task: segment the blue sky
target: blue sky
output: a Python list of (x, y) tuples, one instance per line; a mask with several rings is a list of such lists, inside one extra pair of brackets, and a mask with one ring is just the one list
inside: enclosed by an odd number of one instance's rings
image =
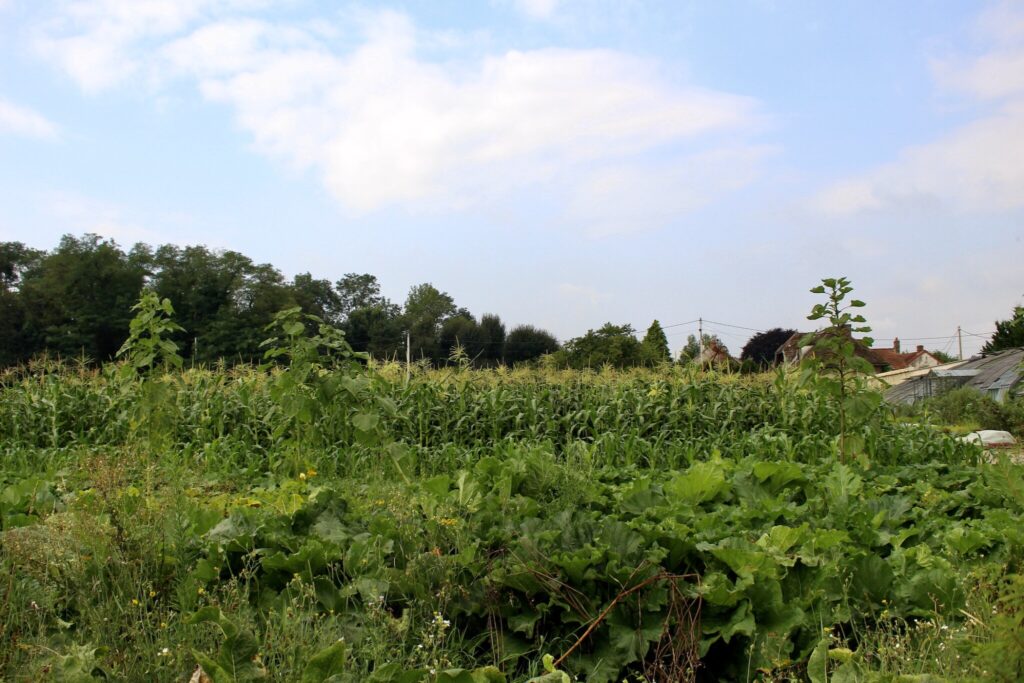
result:
[[(800, 327), (815, 298), (806, 291), (822, 277), (844, 274), (853, 280), (881, 343), (952, 335), (957, 326), (982, 334), (1006, 317), (1024, 294), (1024, 2), (600, 2), (595, 0), (433, 1), (347, 4), (311, 0), (0, 0), (0, 238), (51, 249), (62, 234), (93, 231), (122, 243), (202, 243), (273, 263), (288, 275), (308, 271), (333, 280), (347, 272), (370, 272), (380, 277), (386, 295), (402, 302), (410, 286), (428, 280), (477, 313), (496, 312), (508, 322), (541, 324), (565, 340), (605, 322), (630, 323), (642, 330), (657, 317), (665, 326), (703, 317), (741, 327), (707, 326), (737, 352), (750, 332), (739, 328)], [(677, 348), (694, 325), (669, 328)], [(920, 344), (955, 350), (949, 339), (921, 339)], [(965, 336), (965, 351), (977, 350), (981, 338)]]

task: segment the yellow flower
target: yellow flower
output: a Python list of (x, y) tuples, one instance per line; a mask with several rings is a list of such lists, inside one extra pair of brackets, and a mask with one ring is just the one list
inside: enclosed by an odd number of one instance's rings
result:
[(150, 598), (154, 598), (156, 597), (156, 593), (154, 590), (150, 590), (149, 595)]
[(204, 588), (200, 587), (199, 587), (197, 592), (199, 595), (203, 595), (205, 592)]
[(303, 472), (298, 475), (298, 478), (303, 481), (305, 481), (307, 477), (306, 473)]
[(314, 468), (309, 468), (306, 473), (307, 476), (311, 478), (317, 476), (317, 472)]
[(137, 606), (140, 604), (139, 601), (139, 600), (133, 598), (131, 601), (131, 602), (133, 606)]

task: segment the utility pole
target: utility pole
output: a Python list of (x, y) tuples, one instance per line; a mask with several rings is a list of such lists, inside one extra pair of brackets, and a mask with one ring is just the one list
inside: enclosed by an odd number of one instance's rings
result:
[(959, 360), (963, 361), (963, 354), (962, 337), (961, 328), (958, 324), (957, 332), (959, 351)]
[(704, 348), (703, 332), (702, 323), (702, 318), (698, 318), (698, 339), (699, 351), (698, 362), (702, 362), (703, 358)]
[(406, 340), (406, 381), (405, 383), (407, 387), (410, 381), (411, 363), (411, 350), (410, 333), (408, 330), (405, 332)]

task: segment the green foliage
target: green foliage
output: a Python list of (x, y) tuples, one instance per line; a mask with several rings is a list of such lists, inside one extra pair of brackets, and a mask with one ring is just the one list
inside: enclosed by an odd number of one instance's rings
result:
[(298, 304), (316, 310), (327, 302), (319, 300), (328, 295), (320, 290), (322, 282), (298, 276), (290, 288), (278, 270), (267, 264), (257, 264), (242, 254), (233, 251), (213, 252), (202, 246), (179, 247), (165, 244), (157, 249), (153, 258), (152, 288), (162, 297), (171, 299), (175, 303), (177, 319), (184, 329), (175, 339), (179, 344), (183, 356), (199, 363), (211, 363), (225, 357), (230, 363), (258, 361), (260, 353), (261, 332), (281, 308)]
[(403, 309), (403, 316), (406, 327), (411, 336), (412, 355), (417, 358), (425, 358), (437, 361), (447, 356), (448, 350), (442, 349), (438, 337), (443, 323), (458, 312), (451, 296), (428, 283), (424, 283), (411, 288)]
[(1009, 683), (1024, 679), (1024, 575), (1013, 573), (1002, 578), (999, 583), (998, 595), (992, 610), (991, 628), (996, 637), (982, 643), (978, 647), (981, 660), (991, 675), (991, 680)]
[(519, 325), (512, 329), (508, 334), (505, 340), (504, 359), (507, 364), (514, 365), (535, 360), (547, 354), (552, 354), (558, 350), (560, 346), (556, 338), (548, 332), (530, 325)]
[(223, 643), (215, 656), (211, 657), (197, 651), (193, 653), (199, 664), (214, 683), (239, 683), (261, 679), (266, 676), (266, 672), (256, 656), (260, 648), (255, 637), (248, 630), (240, 628), (217, 607), (207, 606), (197, 611), (185, 621), (186, 625), (209, 623), (215, 624), (223, 635)]
[[(475, 318), (466, 310), (455, 307), (453, 298), (428, 283), (411, 288), (404, 310), (383, 296), (375, 275), (348, 273), (334, 283), (302, 272), (289, 281), (273, 265), (256, 263), (240, 252), (211, 250), (203, 246), (162, 245), (153, 249), (141, 243), (126, 252), (113, 241), (89, 234), (79, 238), (65, 236), (53, 252), (35, 251), (18, 242), (0, 242), (0, 369), (29, 361), (41, 353), (102, 363), (110, 361), (128, 336), (133, 304), (146, 287), (174, 302), (176, 322), (181, 326), (165, 338), (177, 345), (177, 353), (192, 365), (259, 363), (263, 330), (281, 309), (298, 306), (302, 311), (344, 331), (351, 346), (380, 360), (405, 359), (405, 331), (411, 332), (414, 359), (443, 365), (457, 337), (477, 367), (493, 367), (506, 362), (506, 330), (498, 315), (482, 315), (474, 330), (448, 328), (441, 340), (442, 325), (451, 318), (455, 327)], [(523, 325), (512, 344), (507, 362), (514, 365), (557, 350), (557, 341), (547, 332)]]
[(658, 320), (654, 320), (648, 329), (641, 343), (641, 353), (645, 364), (654, 365), (671, 362), (671, 355), (668, 344), (667, 338)]
[(133, 432), (143, 434), (152, 450), (158, 448), (168, 436), (175, 416), (172, 381), (167, 372), (182, 367), (182, 359), (177, 352), (177, 344), (168, 337), (182, 328), (170, 318), (175, 313), (169, 299), (160, 299), (153, 290), (147, 290), (132, 308), (136, 313), (129, 326), (129, 336), (116, 355), (126, 361), (119, 367), (119, 374), (127, 381), (139, 380), (140, 399), (133, 407), (131, 422)]
[(1003, 321), (995, 321), (996, 331), (982, 349), (982, 353), (994, 353), (1006, 349), (1024, 347), (1024, 306), (1015, 306), (1012, 317)]
[(479, 325), (471, 315), (463, 314), (446, 319), (441, 326), (439, 337), (440, 349), (442, 353), (450, 356), (454, 349), (458, 348), (465, 357), (471, 361), (480, 358), (484, 352), (486, 347), (483, 343), (483, 335)]
[(19, 289), (24, 274), (36, 267), (44, 254), (19, 242), (0, 242), (0, 368), (27, 360), (37, 349), (33, 336), (26, 328), (27, 303), (23, 297), (19, 296)]
[(342, 328), (354, 349), (368, 353), (374, 357), (392, 360), (405, 357), (405, 347), (404, 324), (397, 306), (388, 303), (358, 308), (349, 313)]
[(334, 289), (329, 280), (323, 279), (315, 279), (309, 272), (295, 275), (290, 286), (293, 298), (303, 312), (317, 317), (333, 327), (339, 327), (343, 321), (341, 297)]
[[(391, 403), (376, 396), (371, 390), (371, 380), (364, 365), (357, 361), (366, 360), (366, 355), (354, 352), (346, 341), (343, 333), (315, 316), (302, 313), (298, 306), (281, 311), (267, 329), (272, 335), (260, 345), (266, 347), (265, 358), (278, 364), (277, 371), (271, 374), (268, 391), (281, 417), (274, 432), (274, 438), (285, 438), (295, 447), (297, 456), (301, 459), (304, 449), (331, 436), (331, 423), (324, 419), (330, 410), (340, 408), (341, 424), (334, 424), (334, 428), (352, 432), (361, 443), (374, 444), (380, 440), (381, 409), (392, 409)], [(297, 460), (292, 463), (293, 469), (301, 469), (301, 464)], [(315, 333), (310, 333), (306, 325), (315, 327)]]
[(487, 365), (493, 366), (504, 362), (504, 350), (506, 339), (506, 331), (505, 326), (498, 315), (492, 314), (485, 314), (480, 318), (479, 327), (479, 342), (481, 347), (480, 358), (485, 361)]
[(339, 314), (344, 317), (348, 317), (353, 312), (360, 309), (385, 307), (390, 303), (380, 294), (380, 285), (376, 277), (370, 274), (346, 273), (336, 284), (336, 290), (339, 301)]
[(181, 368), (183, 358), (177, 353), (178, 345), (169, 338), (171, 334), (183, 329), (170, 318), (175, 314), (170, 299), (161, 299), (153, 290), (147, 290), (132, 308), (136, 313), (129, 325), (129, 336), (116, 354), (128, 362), (124, 368), (130, 371), (146, 373), (157, 370), (164, 371), (171, 368)]
[(869, 386), (864, 377), (874, 374), (874, 367), (857, 351), (871, 346), (873, 340), (869, 337), (854, 339), (853, 334), (871, 332), (863, 315), (851, 311), (864, 307), (865, 303), (857, 299), (845, 300), (854, 289), (847, 278), (824, 278), (822, 284), (811, 289), (811, 293), (826, 295), (826, 302), (814, 305), (808, 319), (814, 321), (827, 320), (828, 326), (820, 332), (807, 335), (801, 341), (801, 346), (812, 346), (812, 351), (801, 361), (803, 382), (836, 405), (838, 416), (838, 447), (840, 456), (844, 461), (852, 457), (858, 457), (867, 465), (868, 459), (860, 429), (876, 416), (882, 400), (881, 395)]
[(573, 369), (600, 368), (607, 366), (618, 368), (632, 367), (642, 364), (644, 358), (642, 346), (635, 336), (635, 332), (630, 325), (617, 325), (607, 323), (597, 330), (589, 330), (584, 336), (570, 339), (559, 352), (559, 362)]
[(72, 645), (67, 648), (67, 653), (54, 653), (48, 666), (51, 680), (61, 683), (94, 683), (99, 680), (106, 680), (108, 677), (99, 663), (100, 658), (106, 653), (106, 648), (96, 648), (89, 645)]
[[(177, 681), (198, 662), (213, 680), (406, 681), (473, 683), (656, 680), (657, 665), (676, 657), (695, 665), (663, 680), (733, 680), (852, 676), (882, 674), (878, 655), (860, 646), (885, 628), (943, 616), (956, 626), (970, 615), (990, 621), (1011, 641), (1016, 628), (974, 608), (978, 572), (1018, 563), (1023, 546), (1020, 472), (979, 459), (976, 449), (932, 429), (869, 420), (858, 431), (874, 466), (867, 470), (820, 456), (833, 445), (839, 405), (803, 390), (781, 372), (775, 377), (714, 377), (667, 368), (585, 373), (520, 370), (422, 372), (405, 385), (403, 368), (384, 365), (370, 372), (337, 331), (294, 307), (279, 314), (266, 347), (270, 369), (175, 370), (166, 395), (179, 415), (145, 467), (136, 462), (129, 417), (145, 378), (56, 366), (0, 377), (0, 438), (5, 448), (0, 477), (0, 678), (34, 680), (74, 643), (93, 643), (93, 665), (117, 680)], [(963, 656), (984, 662), (984, 647)], [(298, 452), (289, 469), (273, 466)]]
[(22, 274), (19, 295), (25, 303), (25, 331), (34, 337), (34, 350), (48, 349), (66, 357), (85, 356), (102, 362), (112, 359), (128, 334), (131, 307), (141, 291), (149, 260), (149, 253), (144, 248), (125, 254), (112, 240), (104, 240), (96, 235), (87, 235), (79, 239), (64, 235), (57, 249), (43, 257), (37, 263)]
[(948, 353), (936, 349), (929, 351), (940, 363), (945, 364), (955, 362), (958, 358)]

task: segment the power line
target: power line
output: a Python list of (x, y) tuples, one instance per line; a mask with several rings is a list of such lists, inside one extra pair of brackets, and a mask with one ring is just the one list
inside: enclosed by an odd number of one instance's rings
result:
[(956, 333), (951, 335), (928, 337), (920, 337), (916, 338), (912, 337), (902, 337), (902, 336), (891, 338), (873, 338), (877, 341), (891, 341), (895, 339), (899, 339), (902, 341), (917, 341), (940, 340), (950, 339), (952, 337), (956, 337)]
[(693, 324), (698, 322), (698, 318), (693, 320), (681, 323), (678, 323), (662, 326), (663, 329), (666, 329), (676, 327)]
[(705, 323), (709, 323), (715, 325), (745, 330), (757, 333), (761, 333), (765, 332), (765, 330), (746, 327), (742, 326), (719, 322), (707, 319), (703, 319)]

